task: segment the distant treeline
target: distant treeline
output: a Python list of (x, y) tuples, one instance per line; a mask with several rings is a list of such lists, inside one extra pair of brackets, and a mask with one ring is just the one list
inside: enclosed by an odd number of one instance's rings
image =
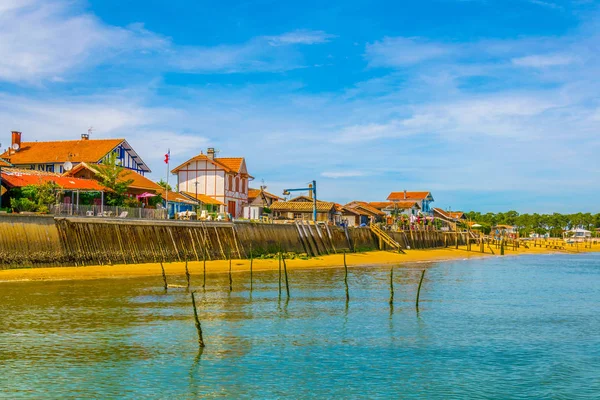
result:
[(600, 213), (596, 214), (587, 213), (565, 214), (554, 213), (552, 214), (520, 214), (516, 211), (512, 210), (507, 212), (493, 213), (488, 213), (484, 214), (472, 211), (465, 214), (468, 219), (476, 222), (482, 225), (485, 231), (491, 230), (494, 225), (509, 225), (517, 227), (521, 236), (527, 236), (533, 232), (542, 235), (548, 233), (554, 237), (561, 237), (564, 229), (571, 229), (580, 227), (594, 232), (596, 228), (600, 228)]

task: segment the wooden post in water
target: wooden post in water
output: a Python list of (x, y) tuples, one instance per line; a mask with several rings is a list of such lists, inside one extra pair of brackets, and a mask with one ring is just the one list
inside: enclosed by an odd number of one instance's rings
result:
[(504, 243), (504, 238), (502, 238), (500, 244), (500, 254), (503, 256), (505, 254)]
[(279, 296), (281, 296), (282, 288), (282, 257), (281, 252), (278, 253), (279, 269), (278, 268), (279, 275), (278, 286), (279, 292)]
[(162, 262), (160, 263), (161, 267), (163, 280), (164, 284), (164, 288), (165, 292), (168, 290), (168, 286), (167, 281), (165, 270)]
[(198, 335), (198, 342), (200, 347), (204, 349), (205, 345), (203, 338), (203, 334), (200, 322), (198, 316), (195, 299), (194, 294), (192, 290), (191, 295), (193, 308), (195, 321), (195, 324)]
[(250, 289), (251, 293), (253, 289), (253, 260), (252, 245), (250, 245)]
[(425, 269), (424, 271), (423, 269), (419, 284), (417, 293), (416, 302), (416, 310), (418, 313), (419, 309), (419, 304), (420, 294), (421, 288), (425, 273)]
[[(393, 307), (394, 299), (394, 293), (393, 274), (394, 268), (392, 265), (390, 272), (390, 298), (389, 303), (391, 307)], [(417, 307), (418, 309), (418, 306)]]
[(345, 285), (346, 298), (346, 302), (348, 303), (350, 298), (349, 295), (348, 276), (348, 270), (346, 260), (346, 252), (344, 249), (344, 255), (343, 253), (344, 259), (344, 265), (345, 275), (344, 279)]
[(205, 288), (206, 282), (206, 252), (204, 248), (203, 251), (203, 283), (202, 287)]
[(231, 249), (229, 249), (229, 255), (228, 253), (229, 263), (229, 290), (231, 293), (232, 289), (232, 264), (231, 253)]
[(287, 267), (285, 259), (285, 257), (282, 258), (283, 263), (285, 279), (286, 291), (287, 296), (288, 300), (290, 298), (290, 294), (288, 278)]
[(188, 262), (186, 259), (185, 266), (185, 270), (187, 283), (187, 287), (189, 290), (190, 284), (190, 275), (188, 267)]

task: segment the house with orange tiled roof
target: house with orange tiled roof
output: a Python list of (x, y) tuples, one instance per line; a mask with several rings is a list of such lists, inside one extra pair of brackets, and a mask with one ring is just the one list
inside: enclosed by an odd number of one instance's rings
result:
[[(163, 192), (163, 188), (153, 181), (135, 171), (124, 169), (119, 176), (119, 182), (133, 181), (128, 186), (127, 194), (131, 196), (136, 196), (145, 193), (149, 193), (158, 195)], [(86, 179), (93, 179), (100, 180), (100, 175), (106, 167), (101, 164), (89, 164), (85, 162), (81, 162), (70, 171), (67, 172), (63, 175)]]
[(342, 214), (348, 221), (348, 226), (353, 226), (368, 225), (374, 222), (379, 222), (386, 214), (382, 211), (370, 205), (369, 203), (361, 201), (354, 201), (347, 204), (343, 207)]
[(432, 209), (431, 204), (434, 200), (430, 192), (423, 191), (419, 191), (411, 192), (405, 190), (401, 192), (393, 192), (388, 196), (387, 200), (397, 204), (401, 202), (405, 202), (409, 201), (417, 203), (422, 213), (428, 214), (432, 213)]
[[(300, 220), (313, 221), (313, 213), (314, 203), (312, 198), (305, 196), (299, 196), (287, 201), (278, 201), (273, 203), (270, 207), (273, 213), (274, 222), (283, 222), (293, 220)], [(341, 215), (335, 203), (316, 200), (317, 222), (327, 222), (337, 224), (340, 220)]]
[(274, 202), (283, 200), (282, 198), (266, 191), (267, 186), (261, 186), (260, 189), (249, 188), (248, 193), (248, 204), (243, 207), (243, 214), (244, 218), (254, 220), (260, 219), (264, 212), (264, 209), (270, 207)]
[(248, 172), (244, 157), (216, 157), (215, 148), (209, 148), (206, 154), (201, 153), (176, 167), (171, 172), (177, 175), (177, 186), (179, 191), (195, 195), (205, 195), (221, 203), (220, 211), (229, 213), (234, 218), (242, 216), (243, 207), (248, 204), (248, 184), (253, 178)]
[(138, 154), (125, 139), (90, 139), (90, 134), (83, 134), (79, 140), (51, 141), (37, 141), (33, 142), (23, 141), (22, 132), (12, 131), (12, 144), (0, 157), (18, 168), (64, 174), (65, 163), (69, 162), (73, 167), (83, 162), (90, 164), (100, 164), (114, 152), (117, 156), (117, 161), (125, 168), (136, 172), (141, 175), (151, 171)]

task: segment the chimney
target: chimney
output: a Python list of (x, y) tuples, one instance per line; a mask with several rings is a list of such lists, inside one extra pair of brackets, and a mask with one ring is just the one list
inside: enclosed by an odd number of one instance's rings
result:
[[(310, 199), (313, 199), (313, 191), (311, 190), (309, 190), (308, 194)], [(312, 189), (313, 185), (311, 184), (308, 185), (309, 189)]]
[(12, 131), (12, 145), (14, 146), (16, 143), (20, 148), (21, 146), (21, 141), (22, 133), (18, 131)]
[(215, 156), (215, 149), (213, 148), (208, 148), (207, 151), (207, 157), (212, 160), (214, 160)]
[(404, 200), (408, 199), (407, 198), (407, 190), (404, 190)]
[(90, 135), (88, 134), (90, 133), (84, 133), (86, 134), (81, 134), (81, 140), (89, 140)]

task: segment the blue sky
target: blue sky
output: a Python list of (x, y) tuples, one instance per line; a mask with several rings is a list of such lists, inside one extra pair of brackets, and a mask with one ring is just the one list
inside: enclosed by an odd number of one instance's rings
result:
[(384, 201), (390, 191), (431, 190), (438, 206), (455, 210), (546, 212), (600, 211), (600, 157), (600, 105), (599, 92), (600, 3), (593, 1), (510, 0), (360, 1), (225, 1), (221, 2), (144, 0), (0, 0), (0, 133), (0, 140), (6, 148), (12, 130), (22, 130), (25, 140), (74, 139), (93, 125), (93, 137), (126, 137), (153, 170), (152, 178), (159, 179), (167, 174), (162, 154), (170, 147), (175, 165), (211, 146), (220, 150), (220, 156), (245, 156), (256, 187), (264, 180), (270, 191), (279, 194), (284, 187), (299, 187), (316, 178), (321, 198), (343, 203), (353, 200)]

